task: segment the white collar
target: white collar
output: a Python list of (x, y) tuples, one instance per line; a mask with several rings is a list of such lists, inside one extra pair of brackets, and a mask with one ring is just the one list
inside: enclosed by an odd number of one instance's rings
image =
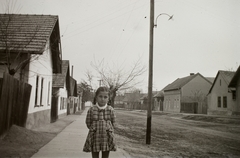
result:
[(107, 103), (105, 106), (101, 107), (97, 104), (99, 103), (96, 103), (97, 107), (101, 110), (106, 108), (107, 107)]

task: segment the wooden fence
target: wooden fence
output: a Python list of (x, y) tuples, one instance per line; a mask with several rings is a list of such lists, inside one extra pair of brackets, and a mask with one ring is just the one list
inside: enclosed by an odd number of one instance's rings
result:
[(19, 126), (25, 127), (26, 122), (27, 118), (29, 102), (30, 100), (31, 88), (33, 88), (29, 84), (21, 82), (13, 77), (6, 73), (4, 73), (3, 78), (0, 78), (0, 135), (4, 134), (13, 124), (15, 124)]
[(191, 103), (185, 102), (181, 102), (181, 107), (180, 112), (183, 113), (190, 113), (197, 114), (198, 112), (198, 103), (196, 102), (189, 102)]

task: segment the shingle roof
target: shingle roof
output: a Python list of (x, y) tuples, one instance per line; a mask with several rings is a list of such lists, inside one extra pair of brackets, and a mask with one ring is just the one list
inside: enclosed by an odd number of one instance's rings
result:
[(47, 41), (50, 37), (55, 25), (58, 20), (58, 16), (48, 15), (35, 15), (13, 14), (0, 14), (0, 51), (2, 51), (6, 49), (5, 42), (6, 44), (6, 40), (8, 44), (8, 48), (12, 51), (29, 52), (34, 53), (41, 54), (43, 49), (44, 49)]
[(237, 81), (240, 77), (240, 65), (237, 70), (229, 84), (229, 87), (236, 87), (237, 83)]
[(53, 74), (53, 80), (52, 87), (58, 87), (62, 88), (64, 87), (64, 83), (68, 81), (66, 79), (69, 72), (69, 60), (62, 60), (62, 73)]

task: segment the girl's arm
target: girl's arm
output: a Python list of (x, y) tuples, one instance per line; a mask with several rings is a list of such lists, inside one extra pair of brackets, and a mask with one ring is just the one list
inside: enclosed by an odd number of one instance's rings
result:
[(115, 126), (116, 117), (115, 112), (113, 108), (111, 111), (111, 122), (113, 126), (114, 128)]
[(88, 128), (89, 129), (90, 129), (92, 122), (92, 120), (91, 115), (92, 117), (91, 113), (92, 115), (92, 110), (91, 109), (93, 108), (89, 108), (88, 113), (87, 111), (86, 121), (85, 122)]

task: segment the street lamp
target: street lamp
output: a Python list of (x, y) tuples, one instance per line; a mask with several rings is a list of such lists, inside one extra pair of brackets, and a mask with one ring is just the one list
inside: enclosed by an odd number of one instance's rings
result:
[(159, 14), (156, 18), (156, 20), (154, 26), (155, 27), (157, 27), (157, 20), (159, 16), (164, 15), (168, 16), (170, 18), (167, 20), (172, 20), (173, 18), (173, 14), (171, 17), (169, 14), (165, 13), (163, 13)]
[(146, 144), (150, 144), (151, 142), (151, 128), (152, 110), (152, 95), (153, 71), (153, 37), (154, 27), (157, 27), (157, 21), (158, 17), (162, 15), (166, 15), (169, 16), (169, 20), (171, 20), (173, 17), (173, 15), (171, 16), (165, 13), (163, 13), (159, 14), (156, 18), (156, 22), (154, 25), (154, 0), (151, 0), (150, 3), (150, 30), (149, 47), (149, 69), (148, 86), (148, 103), (147, 118), (147, 122), (146, 139)]

